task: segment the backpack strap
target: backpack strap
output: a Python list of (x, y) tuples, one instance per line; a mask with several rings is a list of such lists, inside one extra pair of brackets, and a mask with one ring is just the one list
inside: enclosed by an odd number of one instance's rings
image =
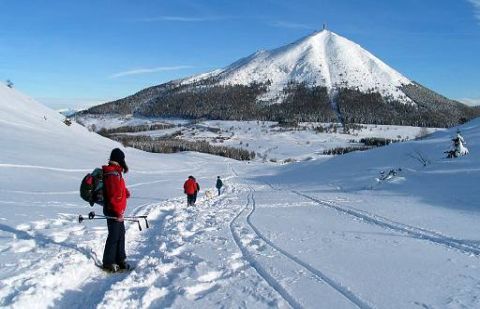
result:
[(121, 178), (121, 174), (117, 171), (113, 171), (111, 172), (103, 173), (103, 176), (111, 176), (109, 175), (117, 176)]

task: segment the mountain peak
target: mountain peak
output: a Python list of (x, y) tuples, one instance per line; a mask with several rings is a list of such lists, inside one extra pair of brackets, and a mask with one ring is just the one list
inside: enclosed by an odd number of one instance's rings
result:
[[(253, 83), (264, 83), (269, 81), (270, 86), (263, 99), (274, 103), (282, 101), (283, 89), (290, 83), (303, 83), (308, 85), (325, 86), (330, 90), (340, 88), (346, 88), (357, 89), (363, 92), (375, 91), (387, 97), (391, 97), (405, 103), (412, 103), (399, 88), (412, 83), (411, 81), (384, 63), (359, 45), (327, 29), (321, 29), (290, 44), (271, 50), (261, 50), (228, 66), (217, 75), (221, 84), (239, 85), (247, 85)], [(192, 79), (187, 79), (183, 81), (187, 83)]]
[(341, 36), (337, 35), (337, 34), (326, 29), (321, 30), (313, 32), (312, 34), (306, 36), (289, 45), (300, 46), (307, 46), (315, 48), (323, 48), (327, 45), (335, 43), (335, 39)]
[(313, 37), (323, 35), (328, 35), (335, 34), (335, 33), (325, 28), (325, 29), (315, 31), (310, 35), (309, 36), (309, 37)]

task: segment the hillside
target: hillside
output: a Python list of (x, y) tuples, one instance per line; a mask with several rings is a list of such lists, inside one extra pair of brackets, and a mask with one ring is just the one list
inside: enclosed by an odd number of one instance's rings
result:
[(460, 103), (446, 98), (414, 82), (393, 69), (359, 45), (326, 29), (282, 47), (268, 51), (260, 51), (237, 61), (223, 69), (218, 70), (148, 88), (128, 97), (91, 108), (82, 114), (133, 114), (141, 116), (174, 117), (197, 119), (296, 121), (344, 122), (349, 123), (406, 125), (438, 127), (448, 127), (476, 116), (476, 111)]

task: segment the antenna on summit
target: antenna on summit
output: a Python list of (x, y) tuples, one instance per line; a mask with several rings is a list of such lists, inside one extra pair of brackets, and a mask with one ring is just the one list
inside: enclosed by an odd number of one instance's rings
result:
[(322, 31), (327, 30), (327, 24), (325, 23), (323, 23), (323, 27)]

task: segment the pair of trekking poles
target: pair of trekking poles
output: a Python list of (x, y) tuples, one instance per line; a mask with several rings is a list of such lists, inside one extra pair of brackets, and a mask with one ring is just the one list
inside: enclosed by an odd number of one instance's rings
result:
[[(115, 217), (110, 216), (98, 215), (93, 211), (92, 211), (88, 213), (88, 217), (85, 217), (81, 215), (79, 215), (78, 220), (79, 223), (81, 223), (85, 220), (101, 220), (112, 219), (117, 220), (117, 218)], [(142, 228), (140, 222), (141, 219), (144, 219), (146, 228), (147, 228), (148, 230), (149, 226), (146, 215), (142, 215), (138, 216), (128, 216), (123, 218), (125, 222), (126, 221), (133, 222), (137, 222), (139, 230), (142, 231)]]

